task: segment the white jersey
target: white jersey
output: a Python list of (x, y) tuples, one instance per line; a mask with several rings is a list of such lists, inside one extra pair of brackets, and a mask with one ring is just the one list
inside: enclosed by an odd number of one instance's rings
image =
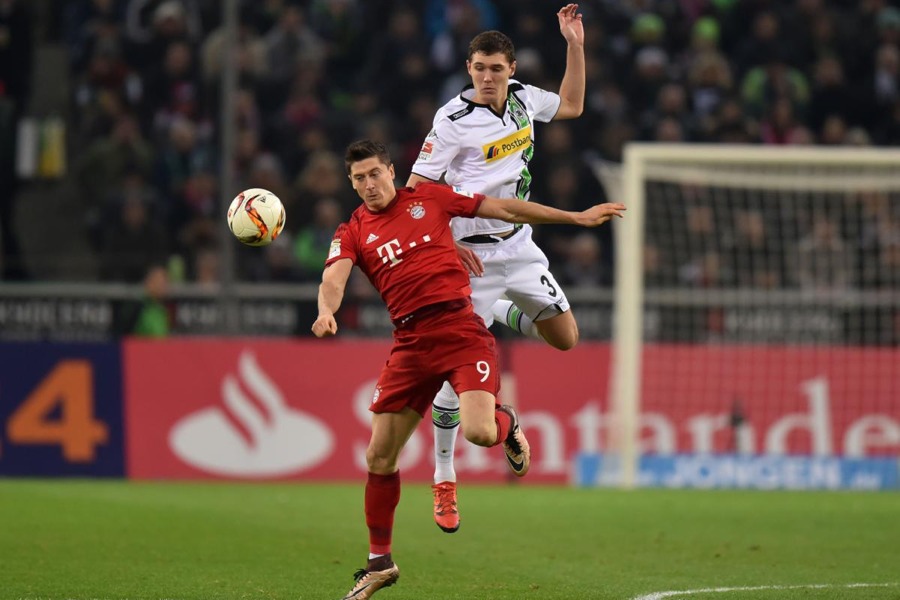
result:
[[(447, 184), (469, 191), (496, 197), (528, 199), (531, 181), (528, 165), (534, 150), (534, 121), (549, 122), (556, 114), (560, 105), (560, 98), (557, 94), (510, 79), (506, 110), (500, 115), (488, 105), (473, 102), (474, 88), (470, 84), (455, 98), (439, 109), (434, 118), (433, 128), (426, 138), (417, 160), (411, 169), (414, 174), (436, 181), (443, 175)], [(498, 233), (510, 230), (511, 224), (500, 220), (476, 218), (454, 218), (451, 223), (454, 239), (458, 240), (472, 235)]]

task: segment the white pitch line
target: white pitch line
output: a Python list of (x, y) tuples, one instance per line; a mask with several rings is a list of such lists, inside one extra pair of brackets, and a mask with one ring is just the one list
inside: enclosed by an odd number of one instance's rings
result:
[(897, 587), (900, 583), (853, 583), (849, 584), (823, 584), (789, 585), (753, 586), (708, 588), (689, 590), (656, 592), (635, 597), (631, 600), (658, 600), (678, 596), (687, 596), (699, 594), (722, 593), (742, 591), (785, 590), (805, 589), (854, 588)]

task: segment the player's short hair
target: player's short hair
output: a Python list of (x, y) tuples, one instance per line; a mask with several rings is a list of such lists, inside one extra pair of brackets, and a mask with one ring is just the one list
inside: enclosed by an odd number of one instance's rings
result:
[(349, 176), (352, 164), (373, 157), (377, 157), (379, 161), (388, 166), (392, 164), (389, 152), (385, 144), (371, 140), (366, 139), (353, 142), (347, 148), (345, 155), (345, 167)]
[(483, 32), (475, 36), (471, 41), (468, 48), (468, 60), (470, 61), (475, 53), (481, 53), (487, 55), (497, 54), (498, 53), (503, 54), (511, 65), (515, 60), (515, 48), (511, 39), (502, 32), (492, 30)]

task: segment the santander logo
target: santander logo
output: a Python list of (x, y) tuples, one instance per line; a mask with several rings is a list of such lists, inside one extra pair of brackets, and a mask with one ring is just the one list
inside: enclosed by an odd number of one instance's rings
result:
[(260, 366), (252, 352), (244, 349), (238, 360), (238, 376), (227, 374), (221, 382), (221, 406), (210, 406), (187, 416), (176, 423), (169, 434), (169, 445), (175, 455), (195, 468), (220, 476), (254, 478), (290, 475), (321, 463), (330, 455), (334, 446), (334, 437), (328, 426), (314, 416), (288, 406), (280, 389)]

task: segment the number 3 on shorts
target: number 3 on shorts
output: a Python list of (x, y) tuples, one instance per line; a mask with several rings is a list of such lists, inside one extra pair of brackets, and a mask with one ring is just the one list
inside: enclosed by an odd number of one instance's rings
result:
[(486, 361), (477, 361), (476, 365), (476, 369), (478, 373), (482, 375), (481, 382), (485, 382), (488, 378), (490, 374), (490, 364)]

